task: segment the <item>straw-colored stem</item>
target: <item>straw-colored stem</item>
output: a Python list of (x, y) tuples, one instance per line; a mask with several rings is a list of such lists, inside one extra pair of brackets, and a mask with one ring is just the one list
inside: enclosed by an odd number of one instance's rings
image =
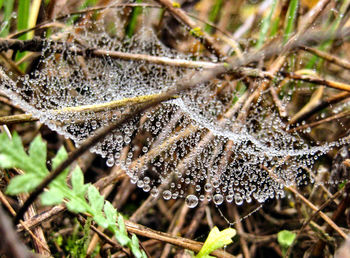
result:
[[(53, 110), (47, 110), (46, 113), (61, 114), (68, 113), (91, 112), (101, 112), (114, 109), (148, 102), (154, 100), (160, 94), (153, 94), (151, 95), (146, 95), (137, 97), (121, 99), (122, 100), (117, 100), (105, 103), (91, 105), (87, 105), (72, 107), (66, 107), (61, 109)], [(21, 115), (4, 116), (0, 118), (0, 125), (7, 124), (11, 124), (36, 121), (39, 120), (31, 114), (19, 114)]]

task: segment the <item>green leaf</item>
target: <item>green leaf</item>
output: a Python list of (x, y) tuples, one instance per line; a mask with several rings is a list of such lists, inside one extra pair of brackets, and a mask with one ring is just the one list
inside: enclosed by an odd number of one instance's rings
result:
[(104, 204), (104, 200), (103, 196), (101, 196), (99, 192), (96, 188), (95, 186), (90, 185), (88, 188), (88, 199), (91, 206), (91, 207), (95, 213), (97, 213), (101, 212), (102, 208)]
[(123, 246), (125, 246), (131, 241), (129, 237), (123, 232), (119, 230), (118, 229), (115, 233), (115, 236), (118, 242)]
[(40, 184), (43, 178), (36, 175), (32, 173), (27, 173), (29, 174), (19, 175), (12, 178), (6, 190), (6, 193), (11, 195), (15, 195), (21, 193), (28, 193)]
[(72, 188), (73, 192), (78, 196), (82, 198), (84, 198), (86, 192), (89, 186), (89, 184), (84, 184), (84, 176), (82, 171), (79, 166), (75, 166), (77, 167), (73, 170), (71, 178)]
[(277, 238), (278, 242), (282, 248), (285, 248), (291, 246), (296, 237), (296, 234), (288, 230), (283, 230), (278, 233)]
[(56, 155), (52, 160), (52, 169), (56, 169), (62, 162), (68, 158), (68, 154), (63, 146), (59, 149), (59, 150)]
[(200, 251), (197, 255), (196, 257), (198, 258), (202, 258), (211, 257), (209, 254), (215, 250), (231, 243), (232, 243), (232, 239), (230, 239), (236, 235), (236, 230), (231, 228), (229, 228), (225, 229), (220, 232), (218, 228), (215, 226), (210, 232), (205, 242)]
[(39, 172), (42, 172), (44, 176), (47, 174), (46, 171), (46, 155), (47, 149), (46, 144), (42, 139), (40, 135), (38, 135), (31, 143), (28, 151), (30, 159), (34, 162), (35, 162), (35, 166), (39, 167), (41, 169), (37, 171)]
[(117, 212), (116, 210), (110, 202), (106, 201), (105, 200), (104, 208), (104, 212), (106, 216), (107, 222), (108, 220), (109, 225), (116, 225), (117, 216)]
[[(0, 151), (1, 155), (0, 162), (0, 167), (9, 168), (9, 165), (14, 168), (18, 168), (22, 170), (27, 173), (36, 175), (40, 178), (42, 178), (48, 174), (49, 172), (45, 166), (37, 166), (42, 162), (36, 155), (28, 156), (24, 150), (21, 140), (17, 133), (13, 133), (12, 140), (8, 138), (8, 136), (3, 132), (0, 136)], [(34, 149), (37, 148), (34, 144)], [(45, 148), (45, 154), (46, 152), (46, 146)], [(37, 142), (36, 144), (41, 145)], [(34, 152), (34, 150), (31, 151)]]
[(108, 223), (107, 219), (103, 216), (103, 213), (99, 213), (101, 214), (97, 214), (93, 216), (93, 218), (96, 222), (98, 224), (102, 227), (104, 228), (108, 228)]
[(141, 252), (140, 250), (138, 238), (133, 233), (132, 238), (129, 245), (130, 245), (130, 248), (133, 254), (136, 258), (141, 258), (143, 257)]
[(127, 233), (123, 217), (121, 214), (118, 214), (118, 224), (119, 230), (125, 234), (127, 234)]
[(59, 189), (52, 187), (48, 190), (50, 191), (44, 192), (44, 193), (40, 195), (41, 203), (48, 206), (50, 205), (54, 205), (62, 203), (64, 196), (60, 190), (61, 189)]
[[(84, 184), (84, 176), (80, 168), (77, 166), (72, 173), (71, 181), (72, 189), (68, 187), (66, 179), (69, 169), (64, 170), (49, 186), (47, 191), (40, 196), (43, 205), (49, 205), (58, 204), (62, 202), (64, 198), (68, 199), (67, 208), (71, 211), (76, 213), (87, 212), (92, 215), (97, 224), (112, 231), (119, 242), (122, 246), (128, 246), (131, 250), (135, 257), (146, 257), (146, 253), (140, 250), (138, 239), (134, 236), (130, 239), (126, 230), (124, 220), (121, 214), (118, 214), (116, 210), (110, 202), (104, 200), (104, 198), (95, 187), (89, 184)], [(46, 145), (40, 136), (36, 137), (30, 145), (28, 155), (24, 150), (20, 137), (15, 132), (11, 141), (4, 132), (0, 136), (0, 167), (7, 168), (17, 167), (23, 170), (25, 174), (14, 177), (10, 182), (7, 189), (7, 194), (18, 194), (24, 192), (28, 192), (39, 185), (49, 172), (46, 167)], [(68, 156), (66, 151), (62, 146), (52, 161), (52, 165), (53, 169), (57, 168)], [(89, 204), (85, 198), (86, 191)], [(118, 217), (118, 227), (115, 223)]]
[(85, 205), (82, 204), (84, 203), (76, 199), (74, 199), (72, 198), (66, 205), (67, 209), (72, 212), (76, 213), (80, 213), (88, 211), (87, 210)]
[(15, 165), (12, 159), (6, 155), (2, 154), (0, 154), (0, 167), (4, 169), (7, 169), (15, 167)]
[[(20, 0), (19, 2), (18, 0), (17, 19), (17, 30), (19, 31), (27, 29), (29, 24), (30, 3), (31, 0)], [(15, 59), (17, 61), (21, 60), (26, 54), (28, 52), (17, 52)], [(24, 40), (25, 40), (29, 39), (29, 33), (25, 33), (19, 37), (19, 39)], [(19, 67), (23, 71), (25, 71), (26, 67), (27, 67), (28, 63), (21, 63)]]
[[(53, 170), (57, 168), (60, 164), (68, 158), (68, 154), (63, 146), (59, 149), (59, 150), (56, 155), (52, 160), (52, 168)], [(66, 178), (69, 172), (69, 167), (65, 168), (60, 174), (54, 181), (54, 182), (58, 183), (62, 186), (66, 186)]]

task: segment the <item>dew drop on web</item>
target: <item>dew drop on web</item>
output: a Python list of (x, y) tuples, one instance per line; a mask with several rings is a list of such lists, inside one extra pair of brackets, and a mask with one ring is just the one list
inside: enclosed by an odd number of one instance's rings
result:
[(190, 208), (193, 208), (197, 206), (198, 204), (198, 197), (195, 195), (191, 194), (187, 196), (185, 200), (186, 205)]

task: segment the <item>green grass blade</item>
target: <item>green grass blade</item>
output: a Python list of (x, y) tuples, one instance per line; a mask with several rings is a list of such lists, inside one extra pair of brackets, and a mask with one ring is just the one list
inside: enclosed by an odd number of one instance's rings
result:
[[(22, 0), (18, 2), (17, 21), (17, 30), (19, 31), (24, 30), (28, 28), (29, 16), (30, 4), (30, 0)], [(19, 39), (26, 40), (28, 35), (27, 33), (19, 37)]]
[(265, 17), (264, 17), (261, 28), (258, 41), (256, 47), (256, 48), (260, 48), (266, 40), (267, 34), (271, 26), (271, 22), (273, 14), (275, 11), (278, 1), (279, 0), (274, 0), (271, 7), (269, 14)]
[(82, 10), (89, 7), (95, 6), (97, 4), (97, 0), (86, 0), (80, 7), (81, 11)]
[[(14, 4), (14, 0), (7, 0), (4, 4), (4, 17), (3, 24), (4, 24), (2, 28), (1, 29), (0, 33), (0, 37), (6, 37), (9, 33), (10, 23), (11, 17), (13, 10)], [(3, 4), (3, 0), (2, 0), (2, 4)]]
[[(350, 0), (347, 0), (346, 2), (345, 0), (340, 8), (339, 14), (332, 24), (331, 24), (329, 29), (329, 33), (335, 33), (339, 26), (341, 22), (343, 17), (344, 17), (345, 13), (348, 8), (350, 4)], [(321, 67), (321, 66), (323, 62), (317, 62), (321, 59), (315, 55), (314, 54), (308, 63), (307, 62), (306, 69), (312, 69), (318, 63), (317, 67)], [(319, 50), (325, 51), (332, 45), (333, 41), (334, 40), (329, 40), (319, 45), (321, 46), (318, 47)]]
[[(27, 27), (30, 28), (35, 27), (39, 13), (40, 8), (41, 4), (41, 0), (33, 0), (28, 19), (28, 23)], [(32, 32), (29, 32), (27, 38), (30, 39), (34, 37), (34, 31), (30, 31)]]
[(279, 26), (280, 20), (279, 16), (278, 18), (277, 16), (272, 23), (271, 25), (270, 32), (270, 37), (273, 37), (277, 35), (278, 33)]
[[(128, 38), (131, 38), (134, 34), (136, 28), (137, 22), (137, 20), (139, 16), (142, 12), (142, 7), (134, 7), (132, 10), (131, 16), (128, 24), (126, 28), (126, 34)], [(136, 3), (142, 3), (142, 0), (137, 0)]]
[[(217, 21), (218, 17), (219, 14), (222, 7), (223, 1), (224, 0), (216, 0), (216, 1), (213, 6), (209, 14), (208, 20), (210, 21), (208, 22), (215, 23)], [(213, 32), (212, 31), (212, 27), (211, 26), (207, 24), (204, 30), (209, 33)]]
[(298, 0), (291, 0), (289, 4), (285, 24), (286, 24), (283, 37), (283, 42), (286, 43), (290, 37), (293, 32), (294, 31), (297, 17), (298, 6), (299, 2)]
[[(30, 4), (30, 0), (22, 0), (18, 2), (17, 17), (17, 30), (19, 31), (27, 29), (29, 25)], [(16, 55), (16, 61), (18, 61), (23, 58), (26, 54), (26, 52), (18, 52)], [(27, 40), (29, 37), (29, 33), (25, 33), (18, 38), (22, 40)], [(19, 65), (20, 69), (23, 71), (26, 69), (27, 65), (26, 63), (23, 63)]]

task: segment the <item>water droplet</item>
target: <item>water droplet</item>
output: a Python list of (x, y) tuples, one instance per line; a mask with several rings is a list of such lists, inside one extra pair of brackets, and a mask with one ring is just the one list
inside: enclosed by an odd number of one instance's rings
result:
[(238, 205), (242, 205), (243, 203), (243, 199), (240, 194), (236, 193), (238, 194), (235, 194), (235, 203)]
[(187, 196), (185, 201), (187, 206), (190, 208), (192, 208), (196, 207), (198, 203), (198, 199), (197, 196), (190, 194), (192, 195), (189, 195)]
[(158, 188), (154, 186), (151, 191), (151, 195), (154, 197), (157, 197), (159, 193), (159, 192)]
[(217, 205), (221, 205), (223, 203), (224, 199), (222, 195), (220, 194), (215, 194), (213, 197), (213, 202)]
[(163, 190), (163, 198), (166, 200), (170, 200), (172, 196), (171, 192), (169, 190), (165, 190), (164, 192)]
[(204, 187), (204, 188), (206, 192), (211, 192), (212, 190), (212, 185), (210, 183), (206, 183)]
[(113, 158), (108, 158), (106, 162), (106, 164), (108, 167), (112, 167), (113, 166), (115, 162)]

